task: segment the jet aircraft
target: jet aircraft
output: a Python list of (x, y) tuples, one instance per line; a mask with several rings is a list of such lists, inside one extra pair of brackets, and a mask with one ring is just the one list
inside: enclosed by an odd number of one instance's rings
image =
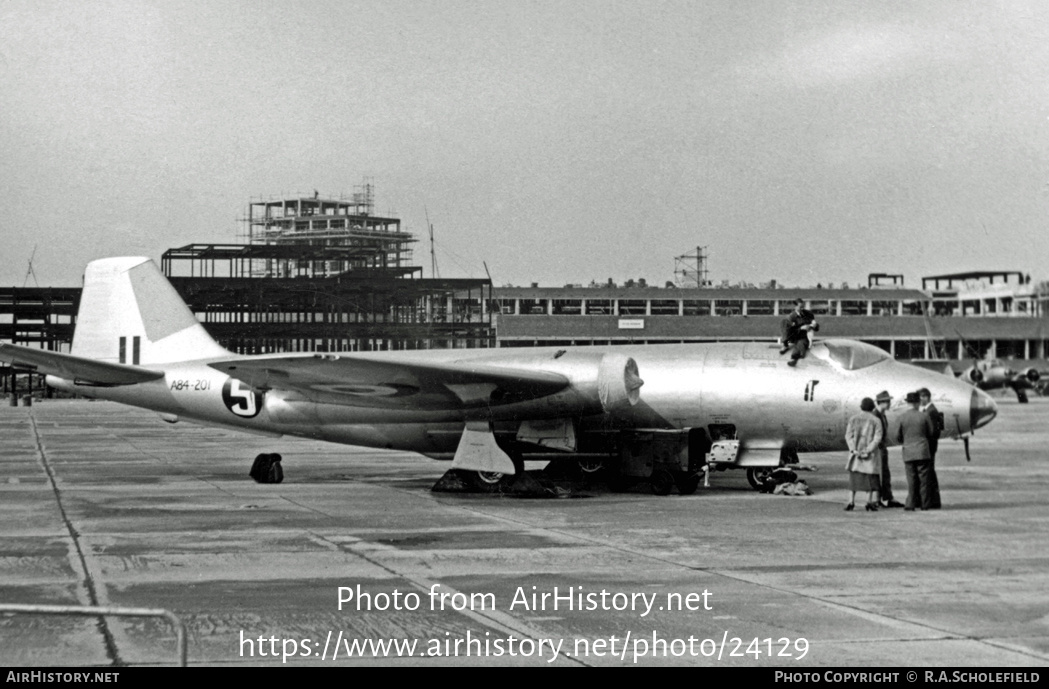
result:
[(1027, 368), (1022, 371), (1014, 369), (997, 359), (986, 358), (982, 360), (977, 360), (960, 374), (959, 378), (970, 383), (982, 390), (988, 390), (1010, 388), (1015, 392), (1019, 403), (1027, 403), (1028, 399), (1026, 391), (1035, 387), (1041, 376), (1038, 370), (1034, 368)]
[[(481, 486), (515, 479), (527, 459), (570, 460), (585, 472), (600, 469), (649, 478), (655, 492), (692, 492), (711, 469), (744, 468), (756, 489), (770, 471), (796, 464), (798, 452), (845, 451), (845, 426), (863, 399), (887, 389), (896, 401), (889, 415), (891, 444), (906, 392), (927, 386), (946, 420), (945, 437), (965, 438), (994, 419), (998, 408), (988, 395), (960, 381), (895, 362), (884, 350), (844, 338), (819, 340), (795, 367), (790, 367), (774, 342), (736, 342), (598, 347), (491, 348), (373, 352), (277, 353), (247, 356), (230, 353), (211, 338), (153, 262), (146, 258), (111, 258), (88, 264), (74, 338), (69, 355), (0, 343), (0, 361), (48, 374), (48, 384), (58, 389), (154, 410), (166, 421), (190, 420), (265, 434), (299, 436), (353, 445), (413, 451), (433, 458), (453, 460), (451, 466)], [(251, 473), (263, 482), (278, 480), (279, 455), (259, 455)]]

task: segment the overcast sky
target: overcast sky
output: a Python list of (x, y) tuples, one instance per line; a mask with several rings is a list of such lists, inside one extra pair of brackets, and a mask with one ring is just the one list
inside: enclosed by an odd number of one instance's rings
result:
[(559, 285), (641, 277), (660, 285), (673, 278), (674, 257), (705, 245), (714, 282), (865, 283), (868, 272), (903, 273), (911, 286), (923, 275), (985, 269), (1019, 270), (1049, 280), (1049, 2), (1033, 2), (653, 1), (226, 2), (1, 1), (0, 6), (0, 284), (22, 286), (35, 245), (35, 275), (41, 285), (78, 285), (86, 261), (112, 255), (159, 256), (165, 249), (192, 243), (236, 243), (249, 199), (298, 191), (336, 197), (373, 177), (378, 213), (395, 213), (417, 236), (416, 261), (430, 269), (425, 214), (434, 223), (441, 275), (483, 277), (485, 261), (496, 283)]

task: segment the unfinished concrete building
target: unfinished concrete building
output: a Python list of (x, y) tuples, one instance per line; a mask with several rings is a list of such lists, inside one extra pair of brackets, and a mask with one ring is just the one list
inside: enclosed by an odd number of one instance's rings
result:
[(494, 340), (490, 311), (491, 285), (489, 280), (423, 278), (421, 267), (411, 265), (413, 234), (404, 231), (398, 218), (374, 216), (373, 187), (367, 183), (350, 197), (322, 198), (319, 193), (251, 201), (245, 219), (247, 244), (195, 244), (169, 250), (162, 255), (162, 269), (208, 330), (224, 346), (242, 353), (321, 351), (356, 351), (493, 346)]

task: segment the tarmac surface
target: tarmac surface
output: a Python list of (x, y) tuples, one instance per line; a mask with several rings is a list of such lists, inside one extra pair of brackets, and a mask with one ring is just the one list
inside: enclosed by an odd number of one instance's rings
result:
[[(848, 490), (843, 457), (831, 454), (801, 456), (820, 470), (800, 475), (815, 492), (810, 496), (759, 495), (740, 472), (717, 473), (693, 496), (655, 497), (643, 485), (620, 495), (595, 486), (574, 499), (523, 499), (504, 496), (433, 493), (430, 489), (449, 465), (417, 456), (290, 439), (271, 439), (182, 423), (169, 426), (152, 413), (103, 402), (52, 400), (0, 410), (0, 603), (168, 608), (187, 628), (190, 665), (547, 665), (844, 666), (1047, 666), (1049, 652), (1049, 398), (1033, 398), (1027, 406), (1003, 395), (998, 418), (972, 439), (972, 462), (967, 464), (961, 443), (944, 441), (937, 462), (944, 507), (936, 512), (843, 512)], [(176, 658), (173, 628), (163, 619), (0, 615), (0, 666), (169, 665)], [(278, 485), (257, 485), (246, 476), (255, 454), (281, 452), (286, 481)], [(895, 492), (902, 498), (907, 490), (898, 448), (891, 453)], [(359, 644), (388, 640), (416, 646), (383, 649)]]

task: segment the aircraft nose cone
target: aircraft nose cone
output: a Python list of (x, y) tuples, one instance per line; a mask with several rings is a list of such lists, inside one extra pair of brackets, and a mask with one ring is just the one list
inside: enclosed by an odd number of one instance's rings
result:
[(981, 390), (974, 389), (971, 395), (970, 414), (971, 428), (974, 430), (988, 424), (996, 417), (998, 410), (997, 406), (993, 399)]

